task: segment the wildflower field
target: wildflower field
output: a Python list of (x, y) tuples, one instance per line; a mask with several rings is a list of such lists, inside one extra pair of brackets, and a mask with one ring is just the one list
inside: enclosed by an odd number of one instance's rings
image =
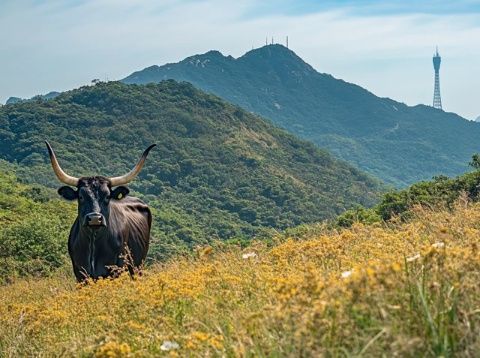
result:
[(102, 280), (77, 287), (68, 268), (44, 279), (24, 279), (0, 288), (0, 357), (36, 356), (129, 357), (183, 356), (204, 357), (227, 356), (268, 357), (369, 356), (476, 356), (480, 350), (480, 204), (459, 203), (454, 211), (416, 209), (410, 222), (369, 225), (355, 224), (349, 229), (334, 231), (318, 226), (293, 237), (279, 237), (273, 247), (258, 243), (244, 249), (219, 245), (199, 249), (196, 258), (179, 257), (147, 268), (142, 276), (133, 280), (126, 274), (115, 280)]

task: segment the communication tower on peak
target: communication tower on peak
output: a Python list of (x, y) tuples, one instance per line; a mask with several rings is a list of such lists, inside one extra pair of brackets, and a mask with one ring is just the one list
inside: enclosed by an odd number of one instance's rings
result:
[(437, 46), (436, 51), (436, 52), (433, 57), (433, 63), (435, 74), (434, 94), (433, 101), (433, 107), (438, 109), (442, 109), (442, 105), (440, 91), (440, 77), (439, 72), (440, 70), (441, 58), (438, 51), (438, 47)]

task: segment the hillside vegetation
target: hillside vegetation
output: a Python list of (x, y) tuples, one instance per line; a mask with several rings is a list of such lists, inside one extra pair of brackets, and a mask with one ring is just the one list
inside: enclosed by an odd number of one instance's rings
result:
[(148, 83), (171, 79), (190, 82), (199, 88), (217, 95), (248, 110), (268, 118), (274, 123), (301, 137), (305, 138), (330, 151), (335, 155), (351, 163), (388, 183), (401, 187), (439, 175), (456, 176), (467, 170), (466, 164), (472, 154), (480, 151), (480, 124), (468, 121), (456, 115), (422, 105), (411, 107), (387, 98), (380, 98), (358, 86), (318, 72), (290, 50), (280, 45), (269, 45), (250, 51), (237, 59), (214, 51), (189, 57), (177, 63), (149, 67), (134, 73), (124, 79), (124, 83)]
[(43, 276), (51, 274), (57, 269), (65, 265), (67, 261), (66, 251), (66, 241), (70, 227), (73, 222), (75, 210), (74, 206), (58, 199), (53, 191), (40, 186), (29, 186), (18, 183), (12, 166), (0, 160), (0, 284), (13, 281), (19, 277), (26, 276)]
[(39, 99), (0, 108), (0, 158), (19, 164), (17, 175), (24, 181), (55, 187), (59, 186), (48, 161), (44, 142), (47, 138), (53, 146), (64, 169), (73, 175), (120, 175), (130, 170), (144, 149), (152, 143), (157, 143), (138, 179), (131, 183), (135, 195), (139, 195), (157, 210), (154, 219), (159, 228), (159, 238), (165, 247), (191, 247), (212, 239), (235, 239), (266, 235), (270, 229), (280, 229), (332, 217), (357, 204), (372, 205), (381, 186), (367, 175), (306, 142), (299, 140), (258, 117), (196, 89), (190, 84), (169, 81), (142, 86), (110, 82), (67, 92), (47, 101)]
[(278, 244), (270, 248), (260, 244), (242, 250), (232, 246), (203, 248), (194, 259), (176, 258), (163, 265), (155, 265), (133, 281), (126, 275), (116, 280), (103, 280), (80, 287), (61, 275), (46, 279), (22, 281), (0, 288), (0, 355), (5, 357), (38, 356), (152, 357), (163, 356), (335, 356), (475, 356), (480, 348), (480, 291), (478, 283), (480, 278), (480, 205), (458, 202), (453, 212), (418, 209), (409, 223), (365, 226), (360, 223), (340, 232), (321, 230), (297, 238), (279, 237)]
[(411, 215), (411, 209), (415, 206), (420, 205), (426, 207), (434, 208), (439, 206), (451, 209), (460, 197), (464, 197), (472, 201), (478, 201), (480, 192), (480, 157), (477, 153), (469, 164), (476, 170), (454, 178), (450, 178), (443, 176), (436, 177), (429, 181), (425, 181), (416, 183), (405, 189), (391, 191), (384, 194), (376, 205), (371, 208), (359, 207), (345, 212), (338, 216), (335, 220), (336, 225), (346, 227), (351, 225), (356, 222), (371, 223), (398, 219), (407, 220)]

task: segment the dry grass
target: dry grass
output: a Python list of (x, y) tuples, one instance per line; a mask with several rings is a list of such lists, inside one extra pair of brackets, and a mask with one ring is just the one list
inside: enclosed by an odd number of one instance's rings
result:
[(154, 357), (161, 356), (304, 356), (475, 356), (480, 349), (480, 241), (480, 205), (465, 205), (458, 206), (454, 213), (417, 210), (417, 218), (408, 223), (385, 226), (357, 226), (338, 233), (325, 233), (299, 240), (286, 240), (272, 249), (259, 245), (242, 251), (236, 248), (203, 249), (195, 260), (179, 258), (164, 265), (151, 267), (143, 276), (133, 281), (126, 275), (116, 280), (104, 280), (76, 288), (73, 279), (62, 273), (51, 279), (24, 281), (0, 288), (0, 357), (39, 356)]

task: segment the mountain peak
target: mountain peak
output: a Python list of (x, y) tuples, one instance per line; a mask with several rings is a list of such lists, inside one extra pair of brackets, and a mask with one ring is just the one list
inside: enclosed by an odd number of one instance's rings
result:
[(254, 49), (250, 50), (238, 59), (243, 59), (247, 58), (256, 57), (268, 58), (279, 57), (283, 59), (289, 59), (287, 58), (293, 59), (299, 61), (304, 62), (295, 52), (282, 45), (278, 44), (270, 44)]
[(187, 61), (193, 59), (222, 59), (226, 58), (220, 51), (216, 50), (211, 50), (202, 54), (197, 54), (186, 58), (182, 61), (181, 62)]
[(316, 72), (311, 66), (303, 61), (295, 52), (280, 44), (272, 44), (251, 50), (237, 60), (261, 69), (263, 64), (281, 71), (287, 70), (288, 72), (295, 71)]
[(230, 56), (224, 56), (220, 51), (216, 50), (211, 50), (202, 54), (198, 54), (188, 57), (183, 60), (179, 62), (179, 64), (188, 65), (200, 68), (204, 68), (212, 64), (212, 63), (217, 64), (221, 64), (228, 61), (235, 60)]
[(265, 53), (268, 54), (281, 54), (279, 53), (288, 54), (292, 54), (296, 56), (294, 52), (283, 45), (279, 44), (269, 44), (258, 48), (253, 49), (247, 52), (244, 56), (251, 54)]

